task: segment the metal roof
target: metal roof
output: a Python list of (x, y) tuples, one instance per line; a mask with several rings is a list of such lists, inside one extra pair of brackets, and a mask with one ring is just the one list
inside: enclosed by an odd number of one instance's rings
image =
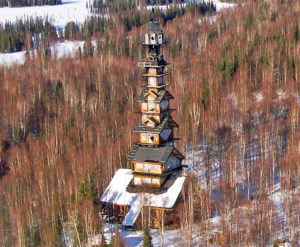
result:
[(157, 22), (151, 21), (153, 22), (148, 22), (147, 29), (147, 33), (161, 33), (162, 31), (160, 27), (160, 24)]
[(158, 163), (165, 164), (171, 154), (174, 153), (174, 155), (180, 159), (184, 159), (184, 156), (175, 148), (171, 146), (155, 147), (147, 147), (136, 145), (135, 145), (132, 150), (128, 158), (129, 161), (153, 162)]

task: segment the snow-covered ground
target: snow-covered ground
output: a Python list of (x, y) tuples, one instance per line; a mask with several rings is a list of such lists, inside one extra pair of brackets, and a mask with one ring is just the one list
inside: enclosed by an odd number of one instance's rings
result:
[[(161, 236), (159, 231), (153, 228), (150, 232), (152, 238), (151, 242), (153, 247), (158, 247), (162, 246), (171, 247), (184, 246), (182, 238), (182, 234), (180, 229), (174, 230), (165, 230), (163, 240), (163, 245), (161, 242)], [(141, 230), (137, 231), (125, 230), (119, 227), (120, 235), (126, 246), (131, 247), (143, 247), (143, 233)], [(112, 236), (115, 232), (116, 225), (106, 223), (104, 227), (104, 236), (107, 244), (109, 244)], [(99, 244), (102, 236), (98, 235), (89, 240), (89, 246), (91, 246)], [(198, 237), (193, 238), (193, 244), (200, 244)], [(195, 246), (197, 245), (192, 245)]]
[[(234, 7), (236, 5), (233, 3), (229, 3), (221, 2), (218, 0), (211, 0), (213, 1), (207, 0), (187, 0), (183, 3), (179, 4), (176, 5), (179, 7), (185, 7), (188, 3), (197, 2), (208, 2), (215, 4), (217, 13), (223, 9)], [(158, 8), (162, 10), (166, 10), (168, 7), (172, 5), (156, 5), (154, 6), (149, 6), (145, 7), (149, 10), (151, 10), (153, 8)]]
[[(66, 41), (62, 42), (58, 42), (53, 44), (50, 49), (51, 49), (51, 54), (57, 58), (61, 58), (65, 56), (68, 57), (74, 57), (79, 48), (83, 51), (84, 41)], [(0, 66), (8, 67), (15, 64), (20, 65), (24, 64), (25, 60), (25, 51), (19, 51), (21, 52), (9, 53), (0, 53)], [(95, 46), (95, 42), (92, 42), (94, 46)]]
[(25, 51), (19, 51), (21, 52), (9, 53), (0, 53), (0, 66), (3, 66), (8, 67), (15, 64), (20, 65), (24, 64), (25, 60)]
[(89, 4), (89, 0), (62, 0), (62, 5), (48, 6), (22, 7), (12, 8), (4, 7), (6, 8), (0, 8), (0, 23), (11, 22), (15, 22), (16, 20), (23, 19), (40, 17), (45, 18), (47, 17), (50, 22), (58, 28), (63, 28), (68, 22), (73, 21), (77, 23), (83, 23), (87, 17), (91, 16), (91, 15), (86, 7)]

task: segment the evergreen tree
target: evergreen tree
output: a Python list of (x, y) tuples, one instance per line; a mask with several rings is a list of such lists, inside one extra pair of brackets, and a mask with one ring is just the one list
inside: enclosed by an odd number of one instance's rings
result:
[(89, 38), (84, 42), (84, 46), (83, 48), (84, 52), (84, 56), (87, 57), (93, 57), (94, 49), (92, 42), (91, 44), (91, 39)]
[(32, 227), (27, 229), (25, 233), (25, 246), (28, 247), (35, 247), (39, 246), (41, 242), (39, 229), (38, 226), (34, 226)]
[(82, 202), (84, 200), (90, 200), (95, 203), (97, 200), (97, 192), (95, 188), (94, 181), (95, 180), (91, 177), (88, 181), (87, 175), (86, 175), (83, 181), (80, 183), (77, 195), (78, 201), (78, 202)]
[(143, 246), (146, 247), (152, 247), (151, 238), (150, 232), (148, 227), (146, 224), (143, 228)]

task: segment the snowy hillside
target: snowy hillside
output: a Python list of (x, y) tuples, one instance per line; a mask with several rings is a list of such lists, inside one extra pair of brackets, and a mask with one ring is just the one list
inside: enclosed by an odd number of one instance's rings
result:
[(88, 4), (88, 0), (62, 0), (62, 5), (48, 6), (25, 7), (11, 8), (6, 7), (4, 8), (0, 8), (0, 23), (10, 22), (14, 22), (19, 19), (24, 19), (32, 17), (35, 18), (37, 17), (48, 18), (50, 22), (58, 28), (63, 28), (68, 22), (73, 21), (77, 23), (83, 23), (87, 17), (91, 15), (86, 7)]
[[(6, 7), (4, 8), (0, 8), (0, 23), (10, 22), (14, 22), (19, 19), (34, 18), (38, 17), (47, 18), (52, 24), (58, 28), (63, 28), (68, 22), (73, 21), (77, 23), (83, 23), (86, 19), (88, 17), (92, 15), (87, 7), (91, 5), (92, 1), (90, 0), (62, 0), (62, 5), (48, 6), (23, 7), (11, 8)], [(216, 5), (217, 12), (225, 8), (232, 7), (235, 5), (228, 3), (223, 3), (218, 0), (213, 0), (212, 2)], [(158, 8), (163, 9), (167, 9), (166, 5), (162, 6), (157, 6)], [(149, 9), (153, 8), (153, 6), (146, 7)], [(201, 2), (204, 0), (198, 0), (195, 2)], [(193, 2), (188, 0), (187, 2)], [(181, 5), (184, 6), (185, 4)]]
[[(72, 21), (81, 24), (89, 17), (92, 16), (87, 7), (91, 5), (92, 1), (90, 0), (62, 0), (62, 5), (48, 6), (23, 7), (13, 8), (0, 8), (0, 24), (7, 22), (16, 22), (17, 20), (31, 18), (46, 18), (58, 29), (63, 29), (67, 23)], [(70, 56), (74, 56), (79, 47), (82, 49), (84, 41), (77, 41), (73, 42), (67, 41), (66, 42), (53, 44), (51, 48), (53, 54), (54, 54), (59, 58), (65, 55)], [(10, 53), (0, 53), (0, 66), (10, 66), (14, 64), (20, 65), (24, 64), (25, 58), (24, 59), (25, 51)], [(216, 6), (217, 11), (234, 6), (234, 4), (222, 3), (218, 0), (214, 0), (213, 2)], [(168, 9), (166, 5), (162, 6), (156, 6), (163, 10)], [(147, 6), (148, 9), (152, 8), (152, 6)], [(197, 0), (198, 2), (202, 2), (204, 0)], [(185, 4), (181, 5), (184, 7)], [(191, 2), (190, 0), (186, 2)]]
[[(84, 41), (65, 41), (63, 42), (58, 42), (52, 45), (51, 48), (51, 54), (57, 58), (62, 58), (60, 57), (67, 56), (74, 57), (79, 48), (83, 51)], [(24, 64), (25, 60), (25, 51), (20, 51), (22, 52), (8, 53), (0, 53), (0, 66), (3, 66), (8, 67), (15, 64), (20, 65)], [(94, 41), (92, 43), (95, 45)]]

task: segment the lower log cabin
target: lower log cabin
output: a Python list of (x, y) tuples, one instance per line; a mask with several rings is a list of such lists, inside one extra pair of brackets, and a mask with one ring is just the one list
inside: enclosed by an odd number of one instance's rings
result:
[(134, 172), (129, 169), (119, 169), (116, 173), (100, 199), (102, 206), (102, 213), (106, 216), (108, 221), (116, 223), (120, 223), (125, 227), (138, 227), (139, 217), (142, 213), (142, 210), (148, 209), (151, 227), (155, 228), (159, 227), (160, 218), (164, 213), (164, 225), (172, 224), (176, 219), (176, 207), (180, 199), (180, 193), (184, 185), (186, 177), (179, 169), (177, 173), (172, 173), (163, 186), (159, 188), (141, 187), (134, 186), (133, 181)]
[(133, 181), (134, 185), (146, 185), (156, 187), (161, 187), (169, 176), (177, 170), (181, 168), (181, 161), (183, 158), (182, 154), (175, 148), (171, 146), (153, 147), (150, 148), (146, 146), (140, 147), (142, 146), (135, 145), (132, 150), (131, 154), (129, 156), (128, 160), (132, 162), (134, 170), (133, 175)]

